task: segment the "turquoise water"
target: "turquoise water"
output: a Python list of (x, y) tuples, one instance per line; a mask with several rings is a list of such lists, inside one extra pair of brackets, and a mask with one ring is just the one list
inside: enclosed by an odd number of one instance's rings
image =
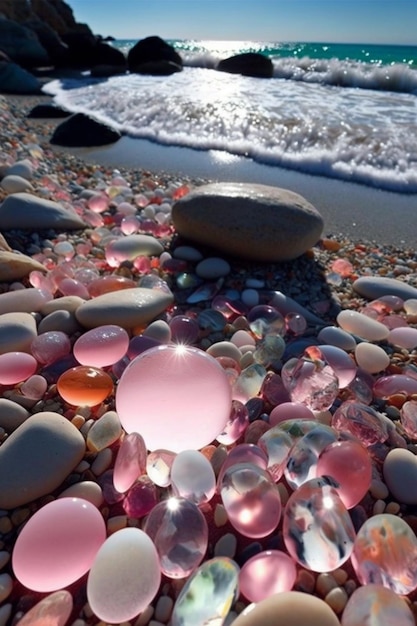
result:
[[(154, 76), (129, 73), (104, 80), (86, 76), (79, 80), (63, 80), (50, 82), (45, 88), (61, 106), (71, 111), (86, 113), (131, 137), (149, 140), (160, 145), (177, 146), (244, 157), (259, 163), (403, 193), (417, 193), (417, 47), (319, 43), (223, 42), (219, 41), (170, 40), (183, 59), (183, 70), (170, 76)], [(273, 61), (273, 78), (261, 79), (216, 71), (218, 61), (239, 52), (262, 52)], [(120, 40), (112, 43), (126, 54), (136, 41)]]

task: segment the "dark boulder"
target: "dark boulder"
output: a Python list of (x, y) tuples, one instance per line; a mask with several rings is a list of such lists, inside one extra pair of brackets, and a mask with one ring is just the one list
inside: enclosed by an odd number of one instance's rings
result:
[(141, 69), (143, 65), (163, 62), (173, 64), (177, 66), (181, 69), (183, 64), (181, 56), (176, 51), (173, 47), (158, 36), (151, 36), (139, 41), (129, 50), (127, 60), (129, 72), (137, 73), (135, 72), (144, 73)]
[(1, 60), (0, 63), (0, 93), (8, 94), (29, 95), (41, 94), (41, 84), (38, 79), (26, 70), (15, 63)]
[(64, 43), (53, 29), (49, 25), (38, 18), (35, 17), (25, 22), (24, 26), (31, 29), (36, 35), (40, 43), (46, 51), (50, 60), (50, 63), (55, 67), (67, 65), (69, 60), (69, 51), (68, 46)]
[(92, 50), (92, 67), (97, 66), (111, 66), (117, 68), (121, 71), (127, 71), (127, 61), (125, 55), (119, 50), (113, 46), (98, 40)]
[(170, 75), (174, 73), (182, 71), (182, 66), (179, 65), (170, 61), (150, 61), (152, 62), (143, 63), (137, 66), (135, 72), (139, 74), (158, 75)]
[(68, 147), (90, 147), (107, 145), (114, 143), (120, 139), (121, 134), (105, 125), (81, 113), (77, 113), (68, 118), (65, 122), (61, 123), (55, 130), (50, 141), (51, 144)]
[(273, 74), (273, 64), (270, 58), (260, 53), (243, 53), (221, 60), (218, 64), (216, 69), (220, 71), (254, 77), (265, 78), (271, 78)]
[(27, 69), (31, 69), (50, 65), (50, 60), (45, 48), (41, 45), (37, 36), (34, 31), (9, 19), (0, 18), (0, 49), (6, 53), (12, 61)]
[(64, 110), (59, 107), (52, 104), (39, 104), (32, 108), (26, 117), (33, 119), (55, 119), (66, 118), (72, 115), (70, 112)]

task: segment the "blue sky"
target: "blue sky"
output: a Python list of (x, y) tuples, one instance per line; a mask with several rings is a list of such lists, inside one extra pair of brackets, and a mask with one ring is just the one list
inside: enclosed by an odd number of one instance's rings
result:
[(179, 38), (241, 40), (343, 42), (356, 43), (385, 43), (417, 45), (417, 0), (66, 0), (73, 10), (76, 21), (88, 23), (94, 33), (122, 38), (138, 39), (151, 35), (158, 35), (164, 38)]

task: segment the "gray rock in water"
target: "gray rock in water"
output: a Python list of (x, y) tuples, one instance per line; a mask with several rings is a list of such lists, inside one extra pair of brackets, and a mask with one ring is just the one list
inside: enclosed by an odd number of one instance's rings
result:
[(197, 188), (176, 202), (172, 210), (172, 218), (177, 232), (184, 237), (197, 243), (206, 245), (232, 256), (255, 261), (276, 262), (292, 260), (300, 256), (317, 243), (321, 236), (324, 223), (321, 215), (308, 201), (298, 194), (285, 189), (264, 185), (226, 182), (210, 184)]
[(417, 298), (417, 288), (394, 278), (376, 277), (361, 277), (353, 282), (353, 289), (362, 296), (368, 299), (375, 299), (387, 295), (393, 295), (405, 300), (413, 298)]
[(28, 193), (23, 192), (9, 195), (0, 206), (0, 230), (23, 229), (47, 229), (52, 228), (56, 230), (78, 229), (82, 229), (87, 226), (75, 212), (68, 209), (56, 202), (37, 197)]

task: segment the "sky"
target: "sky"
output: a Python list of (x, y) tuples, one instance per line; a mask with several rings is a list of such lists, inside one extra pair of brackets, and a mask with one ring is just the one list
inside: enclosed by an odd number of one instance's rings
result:
[(110, 35), (118, 39), (139, 39), (155, 34), (166, 39), (191, 39), (324, 42), (375, 43), (417, 45), (417, 0), (65, 0), (73, 10), (75, 19), (88, 24), (94, 33), (104, 36)]

